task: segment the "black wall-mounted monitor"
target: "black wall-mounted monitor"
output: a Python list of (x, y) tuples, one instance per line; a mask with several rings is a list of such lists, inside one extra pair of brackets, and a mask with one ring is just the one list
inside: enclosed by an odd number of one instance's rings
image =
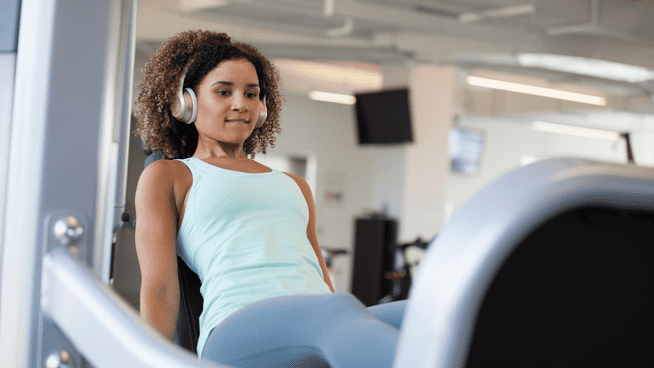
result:
[(409, 143), (413, 142), (412, 129), (408, 89), (389, 90), (377, 92), (356, 94), (356, 101), (355, 108), (359, 143), (363, 145), (370, 144), (394, 144)]

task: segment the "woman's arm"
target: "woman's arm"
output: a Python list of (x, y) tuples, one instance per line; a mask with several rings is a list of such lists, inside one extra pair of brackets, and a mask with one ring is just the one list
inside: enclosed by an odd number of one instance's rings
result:
[(149, 322), (163, 335), (170, 340), (174, 340), (179, 308), (180, 293), (178, 280), (176, 256), (177, 212), (174, 190), (174, 181), (170, 171), (174, 168), (169, 161), (161, 160), (149, 165), (140, 176), (136, 192), (135, 203), (137, 220), (136, 225), (136, 248), (141, 274), (140, 305), (140, 316)]

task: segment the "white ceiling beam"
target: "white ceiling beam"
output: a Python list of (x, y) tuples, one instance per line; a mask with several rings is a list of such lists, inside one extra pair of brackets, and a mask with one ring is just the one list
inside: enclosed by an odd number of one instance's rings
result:
[[(196, 2), (207, 3), (207, 6), (197, 6), (197, 10), (226, 8), (232, 5), (240, 8), (261, 10), (274, 13), (284, 13), (296, 15), (320, 18), (325, 17), (322, 5), (316, 6), (310, 2), (306, 2), (304, 5), (300, 6), (285, 1), (267, 0), (181, 0), (182, 2), (186, 2), (192, 4)], [(179, 9), (182, 10), (181, 3)], [(187, 6), (191, 9), (192, 5)], [(211, 5), (212, 1), (215, 5)]]
[(185, 12), (190, 12), (202, 10), (212, 8), (223, 7), (228, 5), (234, 2), (233, 0), (179, 0), (178, 7), (179, 5), (179, 9)]
[[(491, 39), (485, 39), (477, 34), (469, 33), (470, 37), (461, 40), (461, 34), (447, 25), (454, 24), (458, 28), (476, 28), (488, 33), (497, 27), (492, 26), (463, 24), (443, 17), (425, 15), (412, 11), (404, 13), (398, 8), (385, 6), (381, 8), (377, 5), (372, 6), (348, 1), (349, 7), (354, 4), (355, 8), (341, 7), (342, 0), (328, 0), (334, 4), (334, 16), (345, 17), (351, 13), (351, 24), (346, 23), (343, 28), (335, 29), (333, 35), (307, 27), (272, 21), (260, 20), (242, 16), (200, 11), (186, 14), (181, 18), (190, 19), (199, 19), (213, 23), (213, 29), (220, 29), (222, 23), (231, 27), (248, 27), (252, 25), (261, 30), (271, 30), (287, 34), (289, 37), (268, 37), (266, 32), (250, 32), (249, 37), (233, 36), (245, 42), (274, 45), (293, 46), (305, 49), (307, 53), (320, 47), (331, 48), (358, 48), (362, 52), (376, 50), (381, 51), (392, 48), (416, 54), (429, 55), (425, 58), (419, 56), (417, 59), (429, 59), (434, 52), (439, 55), (456, 50), (463, 45), (466, 52), (488, 52), (492, 50), (515, 50), (537, 52), (546, 50), (538, 45), (544, 45), (544, 36), (525, 36), (522, 43), (505, 39), (496, 33)], [(404, 31), (392, 33), (377, 33), (370, 39), (351, 37), (335, 37), (348, 35), (356, 19), (365, 18), (364, 21), (383, 19), (387, 23), (396, 24), (403, 17), (416, 17), (424, 25), (419, 28), (428, 27), (432, 29), (448, 29), (444, 34), (434, 34), (434, 32)], [(275, 8), (276, 2), (250, 1), (236, 0), (241, 5), (264, 9)], [(377, 13), (363, 17), (362, 13), (367, 13), (371, 8), (378, 9)], [(390, 12), (398, 13), (397, 20), (390, 16)], [(414, 19), (408, 19), (408, 23), (414, 24)], [(299, 13), (308, 14), (307, 8)], [(163, 39), (169, 36), (162, 34)], [(316, 12), (309, 12), (315, 16)], [(169, 14), (174, 11), (169, 9)]]
[(477, 38), (462, 39), (452, 35), (433, 35), (409, 32), (402, 32), (398, 34), (378, 34), (377, 44), (391, 43), (398, 51), (415, 54), (416, 58), (420, 59), (446, 63), (453, 57), (466, 54), (487, 53), (504, 53), (512, 55), (523, 52), (539, 53), (543, 52), (552, 53), (568, 53), (566, 48), (562, 47), (543, 38), (537, 39), (533, 43), (523, 44), (517, 44), (498, 39), (491, 42)]
[[(606, 24), (608, 22), (600, 22), (600, 14), (602, 19), (607, 20), (612, 16), (610, 10), (600, 13), (599, 0), (591, 0), (591, 4), (589, 18), (589, 22), (561, 26), (551, 27), (546, 30), (547, 34), (551, 36), (582, 35), (613, 38), (625, 41), (643, 44), (644, 45), (654, 45), (653, 39), (646, 39), (634, 35), (625, 30), (625, 26), (624, 22), (612, 22), (618, 26), (610, 26)], [(614, 14), (612, 19), (615, 19)]]
[[(325, 18), (336, 17), (344, 19), (352, 18), (354, 22), (361, 21), (384, 26), (389, 26), (404, 30), (454, 35), (461, 38), (485, 39), (490, 42), (500, 39), (511, 43), (526, 44), (536, 42), (543, 36), (527, 32), (516, 32), (512, 28), (495, 25), (471, 24), (441, 16), (425, 14), (417, 11), (399, 7), (348, 0), (327, 0), (318, 6), (314, 3), (307, 3), (307, 6), (292, 6), (285, 1), (260, 0), (180, 0), (187, 3), (186, 7), (190, 9), (194, 2), (198, 2), (197, 9), (205, 10), (222, 7), (228, 9), (229, 3), (244, 8), (256, 9), (270, 12), (318, 18)], [(516, 10), (505, 10), (503, 12), (532, 11), (532, 8), (524, 7)], [(200, 15), (203, 11), (194, 11), (193, 15)], [(216, 6), (209, 6), (213, 1)]]
[(393, 26), (401, 29), (441, 34), (454, 35), (460, 38), (482, 39), (492, 42), (499, 39), (516, 44), (527, 44), (541, 41), (543, 36), (524, 31), (519, 33), (513, 29), (496, 25), (489, 25), (462, 23), (455, 19), (440, 16), (428, 15), (412, 10), (378, 4), (366, 3), (348, 0), (333, 0), (334, 4), (333, 14), (337, 16), (350, 16), (357, 20), (389, 26)]
[(220, 12), (204, 12), (200, 11), (191, 13), (180, 12), (176, 4), (161, 5), (154, 1), (145, 1), (139, 5), (137, 20), (137, 40), (142, 40), (150, 42), (160, 42), (177, 33), (191, 29), (201, 29), (225, 32), (235, 40), (256, 44), (288, 44), (311, 45), (318, 47), (325, 45), (368, 48), (377, 46), (369, 39), (347, 37), (339, 38), (330, 38), (325, 35), (323, 30), (309, 28), (302, 26), (268, 20), (262, 20), (249, 17), (224, 14)]
[(352, 17), (347, 17), (342, 27), (326, 30), (326, 34), (331, 37), (340, 37), (345, 36), (351, 34), (354, 29), (354, 21)]
[[(447, 57), (455, 57), (463, 53), (494, 52), (513, 54), (520, 52), (541, 52), (590, 57), (629, 63), (654, 68), (653, 58), (638, 54), (638, 44), (622, 43), (614, 48), (611, 39), (580, 39), (565, 37), (549, 37), (545, 34), (519, 32), (505, 28), (495, 31), (498, 26), (478, 24), (465, 24), (446, 17), (427, 15), (407, 9), (341, 0), (333, 0), (335, 18), (343, 21), (348, 14), (356, 21), (381, 24), (386, 26), (396, 24), (399, 32), (376, 32), (372, 38), (340, 37), (328, 37), (323, 29), (314, 28), (251, 17), (226, 15), (216, 11), (184, 13), (180, 11), (178, 0), (140, 0), (137, 21), (137, 39), (160, 42), (176, 33), (189, 29), (206, 29), (226, 32), (236, 40), (251, 43), (270, 51), (278, 57), (283, 57), (283, 52), (273, 50), (296, 50), (288, 55), (306, 55), (306, 59), (335, 58), (330, 54), (346, 56), (348, 60), (360, 56), (362, 60), (375, 60), (395, 62), (406, 53), (419, 62), (447, 62)], [(290, 0), (233, 0), (225, 9), (235, 6), (274, 6), (281, 3), (292, 5)], [(323, 2), (310, 2), (303, 12), (324, 17)], [(607, 21), (602, 13), (602, 23), (608, 30)], [(385, 17), (387, 24), (378, 20)]]
[(571, 25), (562, 26), (556, 27), (551, 27), (547, 29), (547, 33), (554, 36), (563, 35), (574, 33), (596, 32), (600, 30), (599, 21), (599, 4), (598, 0), (592, 0), (591, 4), (590, 17), (590, 22), (586, 23)]
[(459, 16), (459, 21), (466, 23), (477, 22), (485, 19), (513, 17), (523, 15), (530, 15), (535, 14), (537, 10), (535, 4), (524, 4), (520, 5), (498, 8), (475, 13), (472, 12), (464, 13)]

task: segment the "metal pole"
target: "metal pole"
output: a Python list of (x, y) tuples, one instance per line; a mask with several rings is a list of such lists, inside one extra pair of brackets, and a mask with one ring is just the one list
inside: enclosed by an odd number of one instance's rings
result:
[(118, 168), (125, 157), (119, 154), (128, 136), (121, 128), (122, 124), (129, 124), (129, 116), (136, 7), (136, 0), (87, 1), (83, 0), (24, 0), (21, 5), (9, 146), (5, 214), (3, 222), (3, 248), (0, 305), (0, 354), (3, 366), (41, 368), (47, 359), (70, 359), (74, 367), (81, 366), (83, 359), (72, 343), (43, 312), (41, 304), (49, 302), (42, 295), (42, 289), (49, 287), (42, 280), (43, 257), (55, 248), (66, 248), (74, 254), (104, 282), (108, 281), (111, 241), (114, 224), (114, 205), (120, 191)]

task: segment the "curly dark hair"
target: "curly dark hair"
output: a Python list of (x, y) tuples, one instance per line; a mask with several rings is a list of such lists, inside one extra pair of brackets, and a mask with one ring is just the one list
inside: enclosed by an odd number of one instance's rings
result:
[(182, 32), (168, 39), (153, 53), (143, 69), (144, 76), (138, 87), (140, 91), (136, 104), (136, 116), (138, 120), (135, 130), (135, 136), (140, 136), (145, 152), (161, 151), (165, 159), (187, 158), (192, 156), (197, 146), (198, 134), (195, 124), (186, 124), (174, 118), (170, 110), (171, 103), (176, 97), (182, 75), (186, 72), (183, 87), (195, 90), (207, 74), (223, 61), (241, 59), (249, 60), (255, 67), (260, 85), (260, 100), (265, 96), (268, 115), (266, 122), (246, 139), (243, 146), (244, 151), (252, 160), (257, 152), (266, 153), (266, 149), (269, 145), (274, 148), (275, 134), (281, 133), (280, 121), (282, 96), (279, 90), (279, 74), (277, 68), (251, 45), (231, 41), (230, 37), (224, 33), (197, 30)]

